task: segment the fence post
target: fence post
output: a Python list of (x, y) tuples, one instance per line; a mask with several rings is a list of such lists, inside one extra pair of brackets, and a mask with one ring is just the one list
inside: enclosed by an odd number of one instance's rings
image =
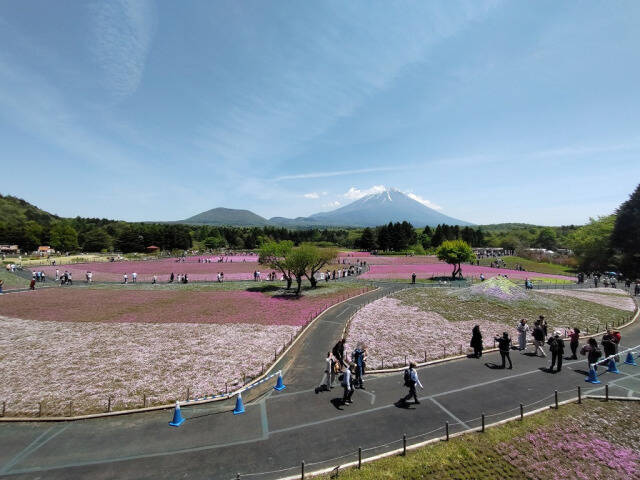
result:
[(494, 338), (493, 343), (493, 348), (495, 348), (496, 342)]
[(278, 348), (274, 349), (274, 362), (277, 358), (277, 349)]
[(4, 417), (5, 416), (6, 408), (6, 401), (3, 401), (2, 404), (2, 415), (0, 416)]
[(73, 404), (71, 400), (69, 403), (69, 417), (72, 417), (73, 409)]
[(426, 364), (427, 360), (427, 352), (428, 351), (424, 350), (424, 361)]
[(407, 357), (405, 354), (404, 359), (404, 364), (406, 367), (407, 363)]
[(228, 396), (228, 384), (229, 383), (225, 382), (225, 395)]
[(481, 431), (483, 434), (485, 431), (485, 415), (483, 412), (481, 416), (482, 420), (482, 424)]
[(190, 387), (187, 387), (186, 401), (189, 401), (190, 397)]
[(582, 387), (578, 386), (578, 404), (581, 404), (582, 403), (581, 396), (581, 388)]
[(111, 412), (111, 406), (112, 400), (111, 396), (108, 396), (107, 413)]
[(463, 353), (463, 347), (464, 346), (460, 345), (460, 355), (464, 354)]
[(403, 456), (406, 456), (406, 446), (407, 448), (406, 441), (406, 434), (403, 434)]
[(523, 421), (524, 413), (524, 408), (522, 403), (520, 403), (520, 420)]
[(305, 476), (305, 463), (303, 459), (301, 462), (301, 479), (304, 480)]
[(146, 408), (147, 406), (147, 397), (145, 393), (143, 396), (143, 408)]
[(605, 385), (605, 401), (609, 401), (609, 384)]
[(556, 390), (554, 390), (555, 405), (555, 409), (557, 410), (559, 409), (558, 398), (558, 391)]
[(447, 357), (446, 356), (446, 346), (443, 346), (443, 358)]
[(382, 358), (382, 365), (381, 369), (384, 369), (384, 358)]
[(449, 441), (449, 421), (445, 422), (445, 429), (446, 437), (446, 441)]
[(358, 449), (358, 469), (361, 469), (362, 457), (362, 450), (360, 446)]

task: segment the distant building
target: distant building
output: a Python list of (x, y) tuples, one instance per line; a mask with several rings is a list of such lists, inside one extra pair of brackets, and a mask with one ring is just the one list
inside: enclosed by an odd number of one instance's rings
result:
[(152, 245), (147, 247), (146, 248), (147, 252), (151, 253), (155, 253), (159, 251), (160, 249), (159, 247)]
[(55, 253), (55, 250), (49, 246), (39, 246), (36, 253), (40, 255), (52, 254)]
[(19, 253), (19, 250), (18, 245), (0, 245), (0, 253), (17, 254)]

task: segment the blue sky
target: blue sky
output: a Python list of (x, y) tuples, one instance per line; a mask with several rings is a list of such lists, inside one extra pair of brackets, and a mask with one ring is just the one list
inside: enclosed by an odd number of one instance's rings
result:
[(586, 222), (589, 217), (611, 213), (640, 182), (640, 2), (497, 2), (376, 2), (218, 1), (158, 2), (113, 0), (109, 2), (1, 2), (0, 7), (0, 193), (16, 195), (60, 215), (118, 218), (128, 220), (177, 220), (214, 207), (246, 208), (264, 216), (301, 216), (332, 209), (385, 186), (399, 189), (453, 217), (477, 223), (515, 221), (554, 225)]

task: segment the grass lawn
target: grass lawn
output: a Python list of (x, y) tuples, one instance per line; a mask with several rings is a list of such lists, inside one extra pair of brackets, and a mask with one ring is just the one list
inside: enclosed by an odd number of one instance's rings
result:
[[(522, 257), (512, 256), (501, 257), (506, 263), (506, 268), (514, 268), (516, 264), (521, 265), (527, 272), (535, 272), (549, 274), (574, 276), (574, 272), (572, 268), (556, 264), (544, 262), (539, 262)], [(496, 259), (490, 258), (479, 259), (481, 266), (488, 266)]]
[(28, 287), (29, 281), (17, 275), (2, 269), (0, 272), (0, 277), (4, 282), (3, 289), (5, 290)]
[[(363, 480), (396, 479), (412, 480), (479, 479), (553, 479), (557, 478), (604, 479), (621, 479), (640, 478), (640, 402), (602, 402), (588, 399), (582, 405), (572, 404), (560, 407), (559, 411), (551, 410), (497, 427), (488, 429), (485, 433), (471, 433), (409, 452), (406, 457), (400, 456), (386, 458), (363, 465), (362, 470), (352, 469), (341, 471), (338, 478), (346, 480), (354, 479)], [(328, 475), (316, 478), (328, 479)]]
[(477, 295), (466, 296), (463, 289), (412, 289), (399, 292), (393, 296), (404, 304), (417, 307), (421, 310), (435, 312), (452, 322), (482, 320), (511, 325), (515, 325), (520, 318), (528, 319), (531, 325), (541, 314), (545, 316), (551, 330), (555, 327), (578, 327), (584, 332), (588, 329), (593, 332), (598, 325), (603, 326), (605, 322), (620, 322), (629, 318), (629, 312), (592, 302), (570, 297), (547, 295), (533, 291), (528, 291), (526, 299), (506, 302), (496, 298)]

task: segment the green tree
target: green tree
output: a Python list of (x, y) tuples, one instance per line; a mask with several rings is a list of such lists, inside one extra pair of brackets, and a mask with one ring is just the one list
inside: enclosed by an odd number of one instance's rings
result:
[(111, 236), (107, 233), (105, 229), (101, 228), (94, 228), (85, 234), (83, 243), (82, 247), (85, 252), (99, 252), (103, 250), (107, 250), (111, 248), (112, 244), (112, 240)]
[(436, 254), (439, 259), (455, 267), (451, 275), (454, 280), (458, 275), (462, 279), (462, 274), (461, 263), (475, 260), (475, 255), (471, 247), (464, 240), (445, 240), (437, 249)]
[(57, 222), (52, 227), (50, 231), (50, 245), (56, 250), (62, 252), (69, 252), (78, 250), (78, 235), (76, 230), (72, 226), (65, 222)]
[(219, 234), (215, 236), (210, 236), (208, 237), (204, 240), (204, 244), (207, 248), (212, 249), (214, 249), (226, 247), (227, 243), (225, 238)]
[(550, 250), (554, 250), (557, 246), (557, 236), (555, 231), (552, 228), (546, 227), (540, 230), (538, 234), (534, 243), (537, 247), (546, 249)]
[(619, 270), (629, 278), (640, 278), (640, 185), (638, 185), (628, 200), (621, 205), (617, 210), (615, 223), (611, 238), (611, 245), (615, 251), (619, 253)]
[(363, 231), (361, 236), (358, 242), (358, 247), (363, 250), (369, 251), (376, 250), (377, 246), (376, 240), (374, 232), (371, 228), (367, 227)]
[(611, 247), (611, 236), (614, 230), (616, 219), (615, 214), (610, 216), (600, 217), (596, 219), (591, 218), (588, 224), (579, 228), (568, 236), (568, 244), (578, 259), (580, 269), (584, 271), (604, 271), (610, 269), (613, 255)]
[(316, 288), (317, 282), (315, 275), (326, 265), (337, 258), (338, 252), (337, 248), (321, 248), (311, 245), (305, 244), (298, 248), (305, 250), (309, 260), (309, 264), (305, 274), (310, 283), (312, 288)]
[(293, 242), (288, 240), (277, 242), (264, 242), (259, 249), (259, 263), (280, 271), (287, 282), (287, 289), (291, 289), (292, 279), (292, 271), (288, 262), (289, 257), (293, 249)]
[(303, 247), (298, 247), (292, 249), (286, 259), (286, 264), (288, 269), (296, 280), (297, 285), (296, 294), (298, 296), (300, 295), (302, 282), (303, 277), (307, 275), (308, 269), (313, 262), (315, 253), (311, 249)]

